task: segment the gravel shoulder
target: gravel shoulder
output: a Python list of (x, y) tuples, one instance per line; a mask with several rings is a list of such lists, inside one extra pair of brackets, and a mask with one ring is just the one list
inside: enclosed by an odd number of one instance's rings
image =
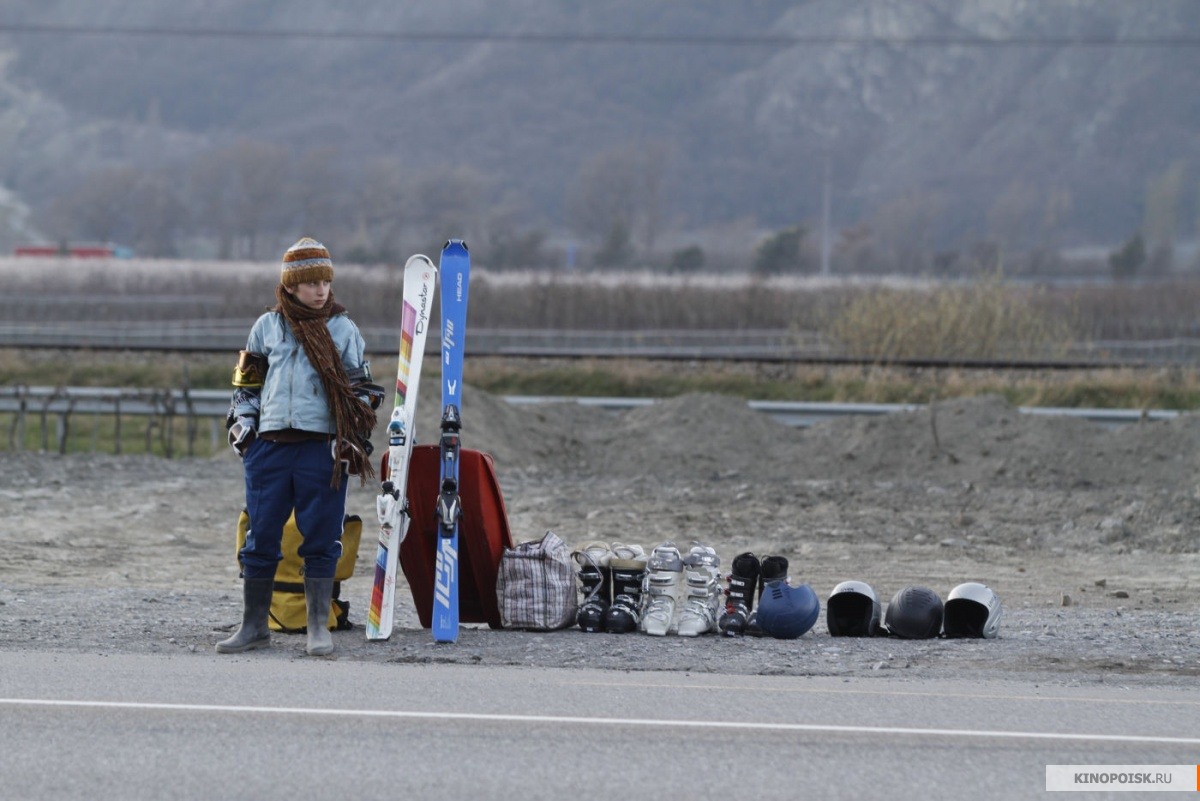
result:
[[(918, 412), (835, 421), (800, 431), (787, 428), (729, 398), (694, 394), (619, 414), (570, 404), (518, 409), (482, 392), (466, 392), (464, 445), (493, 453), (516, 539), (535, 539), (550, 528), (574, 546), (592, 539), (641, 543), (702, 541), (716, 548), (725, 565), (741, 551), (787, 556), (794, 583), (808, 582), (823, 600), (839, 580), (868, 581), (884, 601), (905, 584), (924, 584), (944, 595), (963, 580), (985, 581), (1006, 605), (1000, 638), (993, 641), (848, 640), (829, 637), (823, 620), (801, 640), (653, 637), (563, 631), (538, 634), (467, 627), (458, 644), (437, 646), (419, 625), (406, 584), (397, 590), (397, 631), (387, 643), (367, 643), (362, 628), (371, 575), (375, 487), (352, 484), (350, 510), (363, 517), (365, 534), (355, 576), (344, 585), (355, 630), (335, 633), (336, 659), (793, 675), (1006, 677), (1041, 682), (1147, 682), (1191, 687), (1200, 671), (1200, 551), (1200, 422), (1191, 416), (1110, 429), (1081, 421), (1025, 416), (996, 398), (949, 401)], [(204, 459), (5, 453), (0, 462), (0, 649), (174, 654), (217, 659), (211, 645), (240, 617), (240, 587), (234, 555), (234, 525), (241, 506), (241, 466), (232, 454)], [(303, 636), (275, 635), (274, 649), (237, 658), (301, 659)], [(417, 432), (436, 430), (435, 409), (423, 409)]]

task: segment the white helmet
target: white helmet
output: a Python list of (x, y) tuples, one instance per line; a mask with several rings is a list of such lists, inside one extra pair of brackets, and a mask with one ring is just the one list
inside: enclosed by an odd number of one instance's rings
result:
[(826, 609), (828, 630), (831, 636), (846, 636), (857, 637), (872, 636), (880, 632), (881, 612), (881, 605), (872, 587), (864, 582), (852, 580), (841, 582), (835, 586), (827, 602)]
[(951, 591), (945, 604), (944, 617), (944, 635), (949, 638), (994, 638), (998, 636), (999, 623), (1002, 615), (1002, 606), (999, 598), (990, 588), (980, 583), (970, 582), (958, 585)]

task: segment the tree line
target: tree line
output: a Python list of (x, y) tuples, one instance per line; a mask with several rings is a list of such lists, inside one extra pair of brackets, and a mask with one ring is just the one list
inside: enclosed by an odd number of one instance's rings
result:
[[(435, 250), (448, 237), (466, 238), (491, 269), (586, 267), (651, 269), (684, 273), (720, 268), (769, 275), (818, 273), (959, 275), (1003, 270), (1009, 274), (1047, 275), (1073, 271), (1061, 255), (1073, 201), (1067, 190), (1045, 191), (1016, 181), (994, 198), (980, 232), (947, 247), (939, 229), (946, 202), (936, 191), (916, 190), (881, 205), (864, 218), (824, 230), (817, 220), (804, 220), (778, 230), (761, 231), (750, 222), (725, 235), (725, 244), (701, 246), (679, 231), (666, 175), (673, 151), (669, 143), (618, 147), (593, 155), (563, 185), (562, 219), (532, 224), (530, 210), (494, 176), (468, 166), (415, 167), (387, 155), (349, 165), (333, 147), (298, 153), (281, 144), (246, 139), (199, 153), (186, 165), (145, 167), (128, 164), (95, 170), (59, 194), (35, 215), (36, 227), (55, 242), (100, 241), (129, 246), (141, 258), (269, 259), (302, 232), (320, 237), (348, 262), (401, 263), (411, 252)], [(1175, 263), (1176, 244), (1189, 236), (1186, 164), (1177, 163), (1147, 181), (1143, 225), (1084, 271), (1106, 270), (1118, 278), (1167, 274), (1193, 265)]]
[[(486, 250), (490, 267), (544, 267), (562, 264), (563, 253), (549, 245), (549, 225), (531, 226), (529, 209), (496, 178), (470, 166), (413, 167), (393, 157), (376, 157), (349, 165), (333, 147), (298, 153), (283, 145), (246, 139), (200, 153), (185, 166), (146, 167), (127, 164), (96, 169), (61, 191), (34, 215), (35, 227), (54, 242), (99, 241), (129, 246), (140, 258), (194, 257), (255, 260), (274, 257), (281, 242), (291, 242), (300, 230), (320, 237), (351, 262), (370, 263), (403, 261), (412, 251), (433, 249), (448, 237), (462, 237)], [(662, 201), (655, 186), (662, 178), (650, 154), (614, 150), (583, 165), (564, 195), (566, 229), (594, 254), (595, 264), (614, 266), (654, 247)]]

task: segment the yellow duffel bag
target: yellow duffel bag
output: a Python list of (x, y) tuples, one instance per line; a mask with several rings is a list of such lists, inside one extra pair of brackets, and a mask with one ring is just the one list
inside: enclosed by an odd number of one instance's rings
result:
[[(303, 539), (292, 514), (283, 529), (282, 548), (283, 558), (277, 568), (268, 624), (271, 630), (287, 633), (304, 633), (307, 627), (307, 614), (302, 571), (303, 561), (297, 553)], [(342, 537), (342, 553), (336, 566), (328, 627), (332, 630), (349, 630), (354, 626), (349, 620), (349, 602), (340, 598), (341, 583), (353, 575), (362, 533), (362, 519), (356, 515), (348, 515), (344, 518)], [(244, 545), (250, 522), (248, 513), (244, 508), (238, 517), (235, 557)]]

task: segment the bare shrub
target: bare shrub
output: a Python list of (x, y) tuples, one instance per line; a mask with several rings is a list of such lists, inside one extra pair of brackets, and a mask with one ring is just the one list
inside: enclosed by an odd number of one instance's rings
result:
[(830, 323), (827, 334), (848, 355), (884, 360), (924, 358), (993, 360), (1063, 358), (1074, 340), (1071, 317), (1054, 314), (1037, 302), (1042, 290), (1022, 290), (1006, 286), (997, 274), (977, 283), (936, 287), (929, 290), (881, 288), (869, 290), (853, 300)]

